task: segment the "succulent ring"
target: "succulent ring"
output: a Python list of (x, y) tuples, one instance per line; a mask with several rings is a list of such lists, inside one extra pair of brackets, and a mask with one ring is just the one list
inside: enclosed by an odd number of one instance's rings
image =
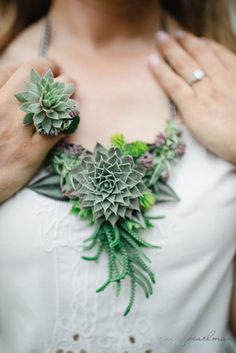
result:
[(23, 120), (24, 125), (34, 124), (36, 131), (40, 134), (50, 136), (55, 136), (61, 133), (66, 134), (74, 132), (79, 124), (80, 118), (79, 112), (76, 108), (77, 102), (70, 98), (75, 89), (74, 84), (70, 84), (58, 81), (55, 81), (52, 71), (49, 69), (42, 77), (36, 70), (32, 69), (29, 82), (25, 82), (26, 91), (15, 94), (16, 99), (21, 103), (20, 109), (26, 113)]

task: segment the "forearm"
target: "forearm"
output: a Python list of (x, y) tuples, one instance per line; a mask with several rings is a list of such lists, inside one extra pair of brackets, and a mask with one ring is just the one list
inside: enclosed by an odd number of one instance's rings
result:
[[(29, 173), (27, 168), (23, 171), (24, 168), (14, 168), (10, 165), (8, 166), (3, 167), (5, 168), (1, 168), (0, 183), (0, 205), (7, 200), (12, 196), (21, 188), (22, 188), (25, 183), (27, 183), (27, 180), (30, 179), (31, 174), (29, 170)], [(27, 174), (28, 171), (28, 176)]]

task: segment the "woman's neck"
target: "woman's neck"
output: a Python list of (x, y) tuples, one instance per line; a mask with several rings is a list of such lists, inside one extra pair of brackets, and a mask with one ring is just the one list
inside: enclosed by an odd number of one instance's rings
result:
[(66, 1), (62, 0), (54, 0), (49, 14), (52, 23), (55, 36), (60, 37), (78, 37), (82, 41), (88, 42), (94, 47), (101, 46), (118, 39), (142, 38), (153, 38), (154, 33), (160, 28), (160, 23), (161, 11), (157, 0), (70, 0)]

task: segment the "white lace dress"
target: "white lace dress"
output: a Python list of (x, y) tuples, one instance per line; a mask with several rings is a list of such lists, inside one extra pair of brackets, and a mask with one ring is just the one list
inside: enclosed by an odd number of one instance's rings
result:
[(226, 353), (229, 340), (227, 325), (229, 312), (229, 303), (232, 286), (232, 263), (236, 247), (236, 180), (235, 167), (209, 153), (195, 141), (188, 131), (184, 128), (184, 138), (188, 146), (187, 152), (178, 166), (174, 169), (170, 184), (181, 198), (181, 202), (158, 205), (151, 210), (151, 214), (165, 214), (166, 218), (159, 221), (155, 228), (146, 232), (145, 239), (162, 246), (160, 250), (146, 249), (152, 260), (151, 267), (156, 274), (157, 282), (154, 286), (154, 295), (148, 299), (144, 298), (142, 290), (138, 288), (134, 307), (127, 317), (122, 316), (129, 299), (129, 280), (123, 282), (120, 298), (115, 296), (115, 287), (111, 286), (98, 295), (95, 291), (107, 278), (107, 258), (104, 253), (98, 264), (82, 260), (82, 241), (93, 231), (85, 222), (69, 214), (69, 204), (47, 198), (25, 188), (0, 207), (0, 353), (220, 353)]

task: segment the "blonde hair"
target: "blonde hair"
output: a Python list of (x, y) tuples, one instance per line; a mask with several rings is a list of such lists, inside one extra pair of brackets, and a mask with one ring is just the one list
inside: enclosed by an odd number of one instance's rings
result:
[[(164, 10), (171, 14), (183, 27), (199, 36), (204, 36), (212, 38), (225, 45), (232, 50), (236, 52), (236, 42), (235, 34), (233, 30), (231, 14), (231, 3), (236, 0), (204, 0), (159, 0)], [(1, 16), (0, 21), (0, 53), (4, 50), (17, 34), (29, 25), (39, 19), (46, 14), (51, 4), (51, 0), (0, 0), (0, 12)]]

